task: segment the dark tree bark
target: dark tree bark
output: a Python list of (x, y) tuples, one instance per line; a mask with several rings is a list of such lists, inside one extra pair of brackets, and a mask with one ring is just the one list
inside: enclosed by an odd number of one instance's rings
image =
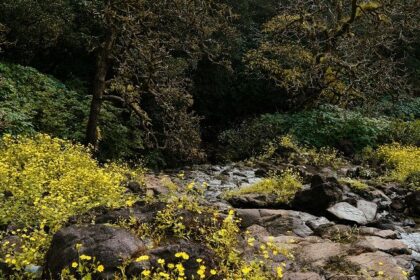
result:
[(116, 35), (115, 31), (111, 30), (107, 35), (103, 44), (99, 50), (97, 55), (96, 70), (94, 81), (93, 80), (92, 98), (89, 117), (86, 134), (86, 141), (85, 139), (87, 145), (92, 145), (95, 150), (98, 148), (98, 128), (99, 120), (104, 94), (106, 87), (106, 80), (109, 68), (109, 61), (114, 45)]

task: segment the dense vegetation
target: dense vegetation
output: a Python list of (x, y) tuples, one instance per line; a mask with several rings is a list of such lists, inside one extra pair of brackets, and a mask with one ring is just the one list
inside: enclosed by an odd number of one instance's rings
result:
[[(90, 0), (1, 0), (0, 5), (0, 279), (3, 265), (11, 269), (15, 279), (28, 279), (27, 265), (42, 265), (53, 236), (72, 218), (102, 208), (116, 209), (141, 204), (165, 203), (155, 220), (141, 225), (130, 219), (113, 224), (161, 245), (173, 237), (204, 244), (218, 256), (213, 267), (198, 266), (197, 274), (200, 279), (265, 279), (282, 278), (285, 266), (272, 266), (271, 261), (279, 255), (288, 260), (293, 258), (288, 251), (277, 248), (269, 241), (260, 248), (256, 258), (243, 258), (238, 251), (248, 237), (241, 233), (233, 210), (222, 213), (202, 200), (205, 187), (194, 182), (189, 185), (168, 183), (169, 194), (158, 198), (146, 194), (142, 199), (126, 190), (131, 181), (143, 182), (146, 168), (159, 170), (203, 163), (243, 161), (253, 165), (285, 166), (284, 170), (268, 173), (265, 179), (242, 189), (229, 191), (221, 196), (226, 199), (256, 193), (274, 197), (275, 202), (288, 206), (306, 182), (297, 166), (303, 165), (320, 170), (326, 167), (339, 168), (352, 163), (373, 172), (364, 178), (338, 178), (338, 182), (357, 192), (370, 188), (364, 179), (372, 180), (376, 185), (392, 182), (408, 190), (420, 190), (420, 6), (418, 0), (330, 0), (246, 0), (240, 1), (224, 0)], [(165, 260), (160, 260), (159, 266), (143, 271), (140, 279), (185, 279), (183, 263), (190, 257), (179, 251), (180, 262), (169, 267)], [(106, 268), (86, 255), (62, 271), (63, 279), (89, 279)], [(197, 226), (185, 224), (178, 217), (186, 212), (205, 217)], [(19, 250), (9, 246), (9, 235), (18, 236), (23, 245)], [(139, 256), (138, 262), (147, 261), (149, 256)], [(247, 242), (253, 247), (253, 236)]]

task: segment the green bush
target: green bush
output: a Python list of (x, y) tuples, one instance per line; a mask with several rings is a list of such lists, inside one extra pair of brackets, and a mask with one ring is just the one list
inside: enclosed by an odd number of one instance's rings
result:
[(30, 134), (37, 131), (48, 133), (63, 138), (79, 140), (83, 139), (84, 131), (84, 124), (87, 114), (89, 106), (89, 99), (82, 95), (74, 91), (68, 90), (64, 84), (53, 78), (40, 73), (32, 68), (17, 65), (0, 63), (0, 121), (2, 125), (0, 133), (23, 134)]
[(219, 141), (228, 149), (224, 149), (224, 156), (233, 160), (243, 159), (249, 157), (261, 154), (266, 146), (280, 135), (287, 133), (288, 129), (288, 116), (280, 114), (266, 114), (257, 118), (243, 122), (238, 128), (225, 131), (219, 136)]
[(320, 147), (331, 146), (347, 153), (351, 153), (360, 151), (367, 146), (376, 146), (381, 141), (381, 137), (388, 127), (390, 122), (386, 119), (380, 118), (371, 118), (364, 116), (358, 112), (340, 109), (332, 106), (324, 106), (318, 109), (298, 113), (290, 117), (290, 125), (291, 133), (303, 144), (309, 145), (320, 148)]
[(370, 114), (381, 115), (389, 116), (389, 117), (401, 119), (406, 120), (411, 120), (420, 118), (420, 97), (413, 98), (402, 98), (399, 100), (393, 100), (389, 98), (384, 99), (376, 103), (372, 104), (368, 104), (363, 107), (362, 110)]
[[(51, 77), (43, 74), (32, 68), (12, 64), (0, 63), (0, 135), (7, 133), (15, 135), (22, 134), (30, 135), (39, 132), (45, 133), (65, 139), (70, 139), (80, 142), (84, 140), (87, 119), (89, 111), (90, 98), (84, 85), (76, 85), (77, 91), (68, 89), (63, 83)], [(135, 158), (139, 156), (144, 148), (142, 131), (137, 128), (141, 125), (139, 120), (135, 117), (131, 116), (129, 111), (123, 108), (118, 108), (105, 102), (100, 122), (100, 131), (101, 137), (99, 159)]]
[(299, 144), (318, 148), (327, 147), (333, 147), (348, 154), (350, 154), (361, 151), (364, 147), (371, 146), (376, 146), (380, 144), (384, 141), (384, 135), (389, 133), (390, 120), (383, 118), (373, 118), (367, 117), (358, 112), (340, 109), (333, 106), (321, 106), (320, 108), (291, 114), (266, 114), (249, 121), (245, 122), (237, 128), (225, 131), (220, 135), (219, 139), (226, 148), (229, 159), (241, 159), (261, 154), (268, 144), (284, 134), (290, 134), (297, 140)]
[(391, 123), (384, 137), (388, 142), (397, 142), (406, 145), (413, 145), (420, 146), (420, 119), (416, 119), (418, 120), (408, 121), (396, 120)]

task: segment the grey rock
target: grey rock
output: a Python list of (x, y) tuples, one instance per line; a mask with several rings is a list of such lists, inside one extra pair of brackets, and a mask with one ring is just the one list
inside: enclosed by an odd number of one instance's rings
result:
[(357, 201), (357, 208), (363, 212), (368, 222), (371, 222), (375, 219), (377, 212), (378, 207), (376, 203), (371, 202), (364, 200), (361, 200)]
[(320, 218), (315, 218), (317, 219), (307, 221), (306, 224), (307, 225), (313, 230), (316, 231), (319, 227), (324, 226), (331, 226), (335, 224), (327, 219), (328, 218), (322, 217), (318, 217)]
[(359, 209), (346, 202), (340, 202), (327, 209), (328, 211), (329, 212), (335, 216), (340, 219), (357, 223), (361, 225), (367, 224), (369, 222), (368, 221), (364, 213)]

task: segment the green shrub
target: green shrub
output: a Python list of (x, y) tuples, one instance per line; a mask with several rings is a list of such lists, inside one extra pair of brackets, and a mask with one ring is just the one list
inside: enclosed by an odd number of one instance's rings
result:
[(47, 133), (63, 138), (79, 140), (83, 139), (85, 126), (84, 126), (89, 106), (89, 99), (82, 95), (74, 91), (67, 89), (65, 85), (53, 78), (40, 73), (33, 68), (10, 64), (0, 63), (0, 119), (2, 124), (2, 129), (0, 133), (22, 134), (30, 134), (36, 131)]
[(332, 146), (347, 153), (351, 153), (360, 151), (367, 146), (377, 146), (381, 142), (381, 137), (389, 124), (389, 120), (378, 118), (371, 118), (364, 116), (358, 112), (340, 109), (332, 106), (323, 106), (318, 109), (304, 112), (297, 113), (290, 118), (291, 133), (297, 138), (299, 142), (316, 147)]
[[(0, 136), (6, 132), (14, 135), (23, 134), (30, 135), (37, 132), (46, 133), (60, 138), (74, 140), (80, 142), (84, 140), (90, 100), (85, 85), (76, 84), (77, 91), (68, 89), (64, 84), (53, 78), (43, 74), (32, 68), (12, 64), (0, 63)], [(141, 129), (136, 129), (141, 126), (140, 120), (132, 115), (127, 109), (114, 107), (108, 103), (104, 103), (100, 123), (100, 131), (101, 137), (99, 158), (103, 160), (125, 158), (138, 159), (144, 150), (144, 135)]]
[(288, 129), (288, 119), (287, 115), (277, 114), (265, 114), (257, 118), (243, 122), (238, 128), (225, 131), (219, 136), (219, 140), (227, 149), (223, 151), (227, 153), (224, 156), (229, 159), (236, 160), (242, 159), (261, 154), (264, 150), (264, 147), (280, 135), (287, 133)]
[(237, 128), (225, 131), (220, 135), (219, 139), (226, 148), (229, 159), (241, 159), (261, 154), (266, 146), (277, 138), (285, 134), (290, 134), (297, 140), (299, 144), (318, 148), (327, 147), (333, 147), (346, 153), (350, 154), (361, 151), (365, 147), (370, 146), (374, 147), (384, 142), (384, 135), (389, 132), (388, 129), (390, 121), (384, 118), (373, 118), (367, 117), (358, 112), (340, 109), (334, 106), (321, 106), (320, 108), (291, 114), (266, 114), (249, 121), (245, 122)]
[(396, 120), (391, 123), (384, 136), (387, 142), (396, 142), (400, 143), (404, 145), (411, 145), (420, 146), (420, 119), (409, 121)]
[(414, 98), (402, 98), (399, 100), (393, 100), (389, 98), (384, 99), (373, 104), (368, 104), (361, 109), (370, 114), (390, 116), (388, 117), (395, 118), (406, 120), (411, 120), (420, 118), (420, 97), (416, 97)]

